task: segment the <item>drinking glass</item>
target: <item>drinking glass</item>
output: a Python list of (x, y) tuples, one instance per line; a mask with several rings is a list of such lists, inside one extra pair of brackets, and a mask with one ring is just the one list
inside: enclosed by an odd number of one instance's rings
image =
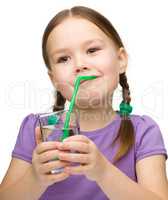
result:
[[(64, 124), (65, 123), (66, 115), (68, 111), (69, 110), (61, 110), (59, 111), (54, 112), (39, 114), (38, 116), (41, 133), (42, 140), (43, 142), (52, 141), (62, 141), (63, 139)], [(79, 120), (79, 112), (76, 110), (75, 110), (71, 112), (70, 117), (69, 124), (69, 128), (67, 129), (69, 132), (69, 136), (77, 135), (80, 133)], [(52, 174), (59, 173), (63, 171), (63, 168), (58, 168), (51, 171)]]

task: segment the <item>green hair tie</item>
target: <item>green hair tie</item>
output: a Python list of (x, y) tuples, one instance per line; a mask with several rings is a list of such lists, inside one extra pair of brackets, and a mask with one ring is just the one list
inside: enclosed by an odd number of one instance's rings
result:
[(54, 125), (58, 123), (58, 119), (57, 116), (53, 115), (52, 115), (48, 117), (48, 125)]
[(121, 116), (127, 116), (131, 113), (133, 108), (132, 107), (132, 106), (126, 103), (122, 102), (121, 101), (119, 108), (120, 106), (120, 112)]

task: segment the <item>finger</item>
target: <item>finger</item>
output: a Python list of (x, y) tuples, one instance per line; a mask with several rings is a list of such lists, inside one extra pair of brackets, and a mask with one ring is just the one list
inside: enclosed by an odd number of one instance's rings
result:
[(57, 169), (70, 165), (70, 163), (61, 161), (57, 160), (59, 161), (51, 161), (42, 165), (39, 170), (40, 172), (40, 173), (44, 174), (45, 173), (50, 173), (52, 170)]
[(41, 153), (38, 158), (40, 163), (44, 163), (51, 160), (54, 160), (54, 158), (58, 157), (58, 150), (49, 150), (49, 151)]
[(35, 130), (35, 137), (36, 145), (37, 145), (43, 142), (42, 139), (42, 137), (40, 127), (36, 127)]
[(88, 170), (89, 172), (90, 166), (88, 165), (78, 165), (80, 166), (70, 167), (72, 166), (67, 166), (64, 168), (64, 172), (72, 175), (83, 174), (87, 172)]
[(71, 153), (59, 152), (58, 154), (58, 158), (61, 160), (66, 161), (73, 162), (86, 164), (90, 163), (89, 154), (83, 154), (75, 153)]
[(79, 141), (66, 141), (68, 142), (59, 143), (58, 145), (58, 149), (61, 150), (66, 150), (77, 151), (83, 153), (89, 153), (90, 151), (90, 145), (88, 143), (84, 143)]
[(46, 177), (46, 183), (48, 180), (49, 184), (51, 181), (53, 183), (61, 181), (69, 177), (70, 175), (64, 172), (56, 174), (45, 175)]
[(49, 141), (47, 142), (43, 142), (39, 144), (36, 148), (36, 153), (39, 154), (40, 154), (49, 150), (56, 150), (57, 148), (57, 143), (59, 142), (53, 141)]
[(85, 137), (87, 136), (81, 135), (73, 135), (75, 136), (71, 136), (63, 140), (63, 144), (64, 142), (75, 141), (79, 141), (83, 142), (88, 143), (90, 142), (89, 138)]

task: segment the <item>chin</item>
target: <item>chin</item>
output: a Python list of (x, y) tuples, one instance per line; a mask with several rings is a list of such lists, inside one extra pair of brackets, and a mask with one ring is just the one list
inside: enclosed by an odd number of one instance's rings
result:
[(102, 107), (104, 103), (104, 100), (97, 95), (98, 96), (92, 95), (94, 96), (85, 97), (83, 98), (78, 96), (78, 98), (76, 98), (76, 107), (80, 109), (94, 109)]

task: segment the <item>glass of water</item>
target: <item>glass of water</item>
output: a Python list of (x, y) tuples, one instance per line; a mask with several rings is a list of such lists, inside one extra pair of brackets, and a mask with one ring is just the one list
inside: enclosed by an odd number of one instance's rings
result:
[[(41, 114), (39, 114), (39, 124), (41, 132), (41, 135), (43, 142), (52, 141), (59, 141), (61, 142), (63, 138), (64, 125), (66, 117), (68, 110), (61, 110), (59, 111)], [(80, 134), (79, 119), (79, 112), (76, 110), (75, 110), (71, 112), (69, 124), (69, 128), (67, 129), (69, 132), (69, 136), (77, 135)], [(59, 173), (63, 171), (63, 168), (58, 168), (51, 171), (52, 174)]]

